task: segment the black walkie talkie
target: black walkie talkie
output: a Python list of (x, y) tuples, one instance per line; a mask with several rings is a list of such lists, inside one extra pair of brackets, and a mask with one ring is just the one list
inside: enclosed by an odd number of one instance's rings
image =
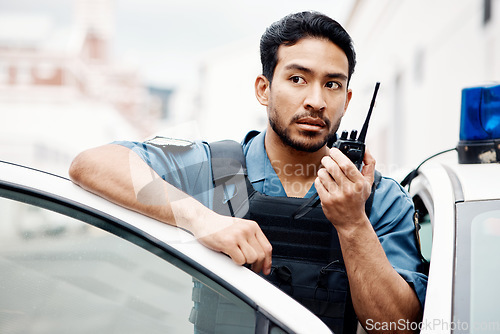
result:
[[(343, 131), (339, 139), (333, 143), (332, 147), (336, 147), (350, 159), (354, 163), (358, 170), (362, 170), (363, 161), (365, 150), (365, 140), (368, 127), (372, 112), (380, 85), (380, 82), (376, 82), (375, 88), (368, 113), (358, 138), (356, 140), (357, 134), (357, 130), (352, 130), (349, 136), (348, 131)], [(317, 191), (310, 199), (302, 205), (294, 212), (293, 217), (294, 219), (298, 219), (302, 217), (319, 204), (320, 200)]]
[(378, 81), (375, 86), (374, 92), (368, 113), (361, 131), (359, 135), (358, 139), (356, 139), (357, 134), (357, 130), (352, 130), (349, 137), (347, 131), (343, 131), (340, 137), (332, 146), (337, 148), (349, 158), (356, 166), (360, 171), (362, 167), (362, 162), (364, 157), (365, 147), (365, 140), (368, 127), (371, 115), (373, 109), (380, 84)]

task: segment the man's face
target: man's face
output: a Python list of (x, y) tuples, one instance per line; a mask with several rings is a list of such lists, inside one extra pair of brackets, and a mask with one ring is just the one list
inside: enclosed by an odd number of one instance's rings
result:
[(351, 92), (347, 89), (348, 71), (348, 61), (344, 52), (337, 46), (326, 39), (306, 38), (291, 46), (281, 45), (278, 50), (278, 60), (271, 85), (267, 87), (266, 100), (260, 102), (267, 106), (270, 127), (286, 145), (300, 151), (315, 152), (324, 146), (330, 134), (336, 132), (350, 100)]

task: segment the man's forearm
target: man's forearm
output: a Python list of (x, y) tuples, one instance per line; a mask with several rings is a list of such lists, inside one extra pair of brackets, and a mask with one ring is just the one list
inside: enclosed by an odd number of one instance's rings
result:
[[(176, 218), (171, 205), (172, 199), (180, 199), (182, 194), (177, 194), (173, 189), (169, 189), (169, 185), (165, 182), (145, 163), (133, 152), (125, 147), (111, 144), (88, 150), (83, 152), (75, 158), (70, 168), (69, 174), (73, 182), (85, 189), (115, 203), (174, 226), (178, 225)], [(180, 214), (183, 211), (179, 211), (178, 216), (185, 216)]]
[(373, 323), (387, 323), (391, 322), (398, 323), (402, 318), (406, 321), (419, 321), (421, 314), (420, 304), (416, 294), (410, 286), (394, 269), (389, 262), (381, 245), (368, 219), (358, 224), (353, 224), (354, 228), (338, 231), (340, 242), (347, 271), (353, 304), (359, 320), (365, 326), (368, 320)]

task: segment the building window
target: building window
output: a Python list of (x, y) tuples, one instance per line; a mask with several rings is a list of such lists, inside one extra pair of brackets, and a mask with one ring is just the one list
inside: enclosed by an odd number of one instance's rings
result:
[(483, 0), (483, 25), (487, 25), (490, 20), (491, 20), (492, 12), (492, 1), (490, 0)]

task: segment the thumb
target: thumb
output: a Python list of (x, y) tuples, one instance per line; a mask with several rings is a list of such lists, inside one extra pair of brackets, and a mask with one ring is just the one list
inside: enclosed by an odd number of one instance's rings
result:
[(369, 184), (373, 183), (374, 179), (375, 165), (376, 167), (376, 161), (368, 149), (366, 147), (363, 162), (364, 164), (361, 172), (365, 179), (371, 183)]

